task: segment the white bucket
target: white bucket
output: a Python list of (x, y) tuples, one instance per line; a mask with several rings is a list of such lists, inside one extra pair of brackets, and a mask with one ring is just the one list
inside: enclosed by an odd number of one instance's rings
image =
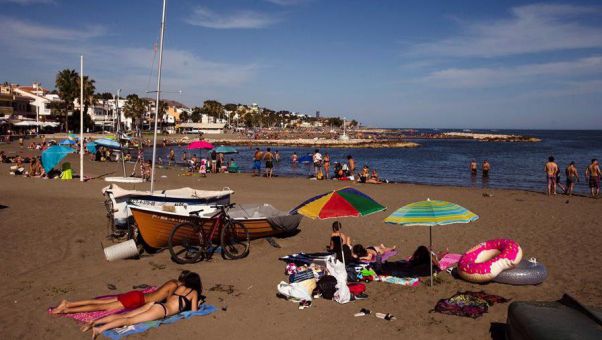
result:
[(135, 241), (131, 238), (130, 240), (104, 248), (105, 258), (106, 256), (107, 261), (114, 261), (120, 259), (124, 259), (136, 256), (140, 255), (139, 254)]

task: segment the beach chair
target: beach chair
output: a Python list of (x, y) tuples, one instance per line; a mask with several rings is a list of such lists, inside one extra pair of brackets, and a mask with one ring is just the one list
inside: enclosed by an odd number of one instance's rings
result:
[(66, 162), (62, 164), (61, 180), (71, 180), (73, 175), (73, 171), (71, 167), (71, 163), (70, 162)]

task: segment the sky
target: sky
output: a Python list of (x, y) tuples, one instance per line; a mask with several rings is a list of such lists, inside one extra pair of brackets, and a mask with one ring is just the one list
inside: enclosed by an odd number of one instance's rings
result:
[[(523, 1), (281, 0), (168, 0), (162, 81), (163, 96), (193, 106), (201, 106), (204, 100), (215, 99), (223, 103), (256, 103), (263, 107), (313, 114), (319, 110), (323, 116), (339, 116), (357, 120), (371, 127), (449, 128), (602, 129), (602, 1), (527, 2)], [(0, 0), (0, 82), (27, 84), (37, 81), (53, 89), (56, 72), (66, 68), (79, 70), (80, 54), (85, 58), (85, 74), (95, 79), (98, 92), (144, 93), (155, 89), (162, 0), (95, 1), (67, 0)]]

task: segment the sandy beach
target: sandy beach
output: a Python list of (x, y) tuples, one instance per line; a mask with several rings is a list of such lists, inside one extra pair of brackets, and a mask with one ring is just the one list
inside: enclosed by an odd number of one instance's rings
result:
[[(398, 184), (367, 185), (351, 184), (388, 207), (387, 211), (362, 218), (341, 219), (344, 231), (358, 243), (396, 245), (400, 250), (399, 258), (408, 257), (417, 246), (428, 244), (428, 229), (424, 227), (402, 227), (384, 224), (382, 220), (401, 205), (428, 198), (455, 202), (478, 214), (481, 218), (475, 223), (437, 227), (433, 231), (434, 249), (462, 253), (479, 242), (496, 238), (512, 238), (522, 246), (526, 258), (535, 257), (547, 266), (550, 277), (540, 286), (513, 286), (494, 283), (479, 285), (456, 279), (446, 273), (440, 273), (441, 282), (435, 286), (404, 287), (385, 283), (372, 282), (367, 287), (368, 299), (342, 305), (318, 298), (309, 309), (298, 310), (297, 305), (276, 297), (276, 285), (286, 278), (280, 256), (302, 251), (322, 251), (329, 240), (331, 221), (314, 221), (304, 217), (297, 235), (276, 240), (282, 248), (274, 248), (264, 240), (252, 241), (250, 255), (242, 260), (228, 261), (215, 257), (212, 261), (180, 266), (170, 260), (168, 251), (134, 260), (124, 260), (110, 263), (105, 260), (101, 245), (110, 245), (101, 189), (109, 183), (99, 178), (85, 182), (35, 179), (9, 176), (9, 164), (0, 164), (0, 204), (7, 207), (0, 210), (1, 286), (0, 315), (3, 339), (86, 339), (90, 334), (82, 334), (73, 320), (48, 315), (47, 308), (66, 298), (72, 300), (131, 290), (132, 286), (141, 284), (158, 285), (185, 269), (200, 272), (208, 302), (221, 309), (216, 313), (160, 327), (130, 338), (160, 339), (203, 338), (243, 339), (290, 338), (327, 339), (335, 337), (437, 339), (491, 339), (490, 329), (498, 323), (505, 323), (508, 304), (494, 305), (481, 319), (473, 319), (429, 313), (437, 301), (464, 290), (483, 291), (515, 300), (557, 300), (566, 291), (590, 306), (602, 307), (602, 277), (599, 266), (602, 223), (599, 217), (602, 201), (583, 197), (548, 197), (542, 193), (521, 191)], [(202, 178), (195, 176), (181, 176), (182, 169), (158, 169), (156, 188), (164, 189), (188, 186), (201, 189), (216, 190), (227, 186), (235, 191), (233, 201), (237, 203), (267, 202), (282, 210), (288, 210), (311, 196), (350, 184), (336, 181), (312, 181), (301, 178), (257, 178), (247, 174), (217, 174)], [(112, 172), (120, 175), (120, 165), (116, 163), (96, 163), (85, 159), (86, 174), (92, 177)], [(390, 322), (371, 317), (353, 317), (362, 308), (395, 315), (398, 319)], [(20, 149), (14, 143), (0, 148), (10, 154)], [(122, 185), (126, 188), (148, 190), (149, 183), (139, 185)], [(77, 156), (71, 155), (67, 158), (77, 170), (79, 162)], [(38, 155), (39, 151), (23, 150), (24, 155)], [(114, 285), (118, 290), (109, 290), (108, 285)]]

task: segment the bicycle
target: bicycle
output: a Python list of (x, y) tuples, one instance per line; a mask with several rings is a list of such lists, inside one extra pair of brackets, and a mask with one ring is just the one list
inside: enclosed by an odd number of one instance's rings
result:
[[(226, 259), (239, 259), (248, 255), (250, 246), (250, 236), (246, 227), (240, 222), (236, 221), (229, 216), (227, 212), (234, 204), (216, 205), (211, 208), (217, 208), (217, 212), (209, 218), (203, 218), (198, 215), (202, 210), (192, 212), (188, 213), (195, 218), (190, 222), (184, 222), (173, 227), (168, 240), (168, 248), (172, 258), (175, 262), (181, 264), (194, 263), (205, 259), (209, 260), (217, 248), (213, 246), (213, 240), (217, 238), (219, 232), (220, 245), (222, 249), (222, 257)], [(210, 227), (206, 228), (208, 223), (212, 223)]]

